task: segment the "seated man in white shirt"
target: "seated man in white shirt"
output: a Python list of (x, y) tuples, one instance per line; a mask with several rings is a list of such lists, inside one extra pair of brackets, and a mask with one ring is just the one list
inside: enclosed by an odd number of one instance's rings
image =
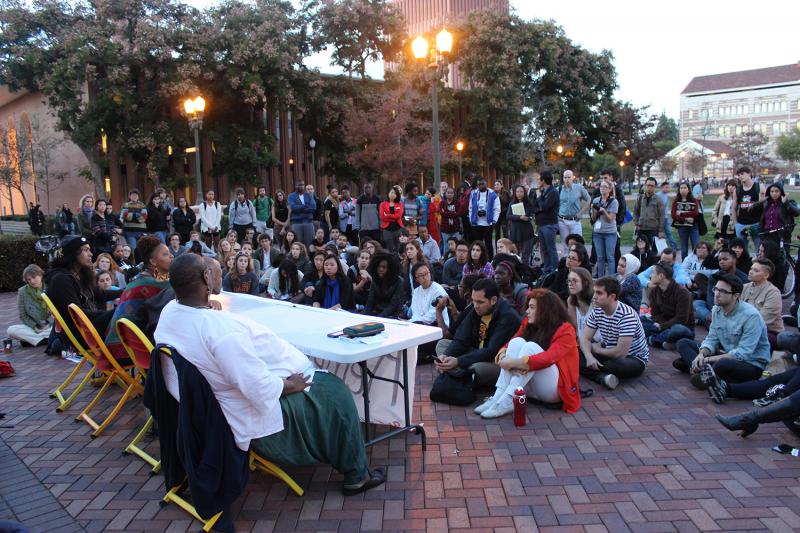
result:
[[(277, 463), (301, 466), (321, 463), (330, 464), (344, 475), (343, 492), (347, 495), (360, 493), (384, 483), (385, 475), (382, 469), (369, 470), (358, 414), (350, 392), (341, 380), (332, 374), (317, 370), (306, 356), (266, 327), (243, 316), (210, 308), (209, 295), (220, 293), (222, 274), (218, 262), (186, 253), (173, 261), (170, 270), (170, 282), (177, 299), (169, 303), (162, 312), (155, 333), (156, 342), (171, 345), (206, 378), (233, 433), (237, 446), (245, 451), (251, 448), (266, 458)], [(177, 375), (171, 360), (162, 355), (166, 386), (171, 395), (178, 398)]]

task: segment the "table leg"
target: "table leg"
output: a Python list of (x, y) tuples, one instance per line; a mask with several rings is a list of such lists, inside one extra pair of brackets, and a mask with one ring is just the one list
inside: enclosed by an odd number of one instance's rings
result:
[(362, 386), (362, 394), (364, 405), (364, 424), (365, 442), (370, 442), (370, 412), (369, 389), (369, 374), (370, 372), (367, 367), (366, 361), (360, 361), (358, 364), (361, 370)]

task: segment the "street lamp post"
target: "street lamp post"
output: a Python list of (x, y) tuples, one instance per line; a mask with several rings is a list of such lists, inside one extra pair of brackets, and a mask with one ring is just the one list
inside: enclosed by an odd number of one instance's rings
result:
[(711, 156), (712, 166), (712, 173), (711, 171), (712, 177), (712, 183), (716, 178), (716, 163), (718, 159), (716, 155)]
[(678, 157), (681, 161), (681, 173), (679, 181), (685, 181), (685, 160), (686, 154), (685, 152), (681, 152)]
[(725, 175), (725, 162), (727, 158), (727, 153), (722, 152), (720, 156), (722, 161), (721, 162), (721, 180), (724, 185)]
[[(621, 186), (624, 181), (624, 171), (625, 161), (621, 160), (619, 161), (620, 171), (620, 184)], [(630, 193), (630, 189), (629, 187), (629, 191)]]
[(412, 43), (412, 52), (417, 60), (424, 60), (428, 57), (428, 62), (426, 70), (426, 77), (431, 83), (433, 132), (432, 137), (434, 177), (434, 184), (441, 182), (439, 130), (438, 103), (438, 84), (441, 79), (447, 79), (448, 69), (448, 58), (452, 49), (453, 35), (445, 29), (443, 29), (437, 34), (435, 47), (429, 49), (427, 40), (419, 35)]
[(456, 150), (457, 148), (459, 158), (458, 159), (458, 172), (459, 184), (462, 180), (462, 155), (464, 147), (464, 143), (460, 141), (456, 144)]
[(193, 132), (194, 136), (196, 171), (196, 201), (199, 206), (203, 201), (201, 162), (199, 133), (202, 129), (203, 121), (203, 113), (207, 102), (199, 95), (193, 99), (189, 98), (184, 101), (184, 110), (188, 118), (190, 128)]
[(312, 182), (316, 188), (316, 175), (315, 156), (315, 152), (316, 142), (313, 138), (309, 140), (309, 146), (311, 150), (312, 154)]

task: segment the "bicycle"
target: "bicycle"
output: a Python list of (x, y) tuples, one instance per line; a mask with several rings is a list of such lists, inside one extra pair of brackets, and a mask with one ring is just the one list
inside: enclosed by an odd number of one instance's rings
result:
[[(783, 255), (784, 260), (788, 266), (786, 279), (780, 293), (784, 299), (794, 294), (795, 287), (798, 274), (797, 269), (800, 262), (800, 245), (790, 243), (791, 235), (795, 226), (793, 223), (774, 230), (759, 232), (759, 236), (764, 240), (766, 239), (773, 240), (778, 237), (778, 242)], [(797, 248), (797, 258), (792, 258), (791, 248)], [(788, 235), (788, 240), (783, 238)]]
[(46, 257), (48, 262), (53, 262), (55, 251), (58, 247), (60, 242), (58, 236), (54, 235), (43, 235), (35, 242), (35, 251)]

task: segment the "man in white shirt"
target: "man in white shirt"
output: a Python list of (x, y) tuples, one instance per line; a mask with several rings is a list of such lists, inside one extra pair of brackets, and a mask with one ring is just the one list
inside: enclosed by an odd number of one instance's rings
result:
[(206, 245), (212, 248), (216, 251), (218, 246), (221, 223), (222, 209), (219, 202), (215, 201), (215, 191), (209, 190), (206, 194), (206, 201), (199, 206), (201, 231)]
[[(156, 342), (171, 345), (206, 378), (232, 431), (237, 447), (243, 450), (253, 449), (266, 458), (279, 463), (302, 466), (321, 463), (330, 464), (344, 475), (343, 492), (347, 495), (359, 493), (384, 483), (386, 474), (380, 469), (369, 470), (358, 415), (350, 390), (336, 376), (316, 369), (308, 358), (265, 326), (240, 315), (212, 309), (208, 295), (220, 293), (222, 275), (218, 262), (185, 253), (173, 262), (170, 269), (170, 281), (177, 298), (163, 309), (155, 333)], [(170, 359), (162, 355), (162, 362), (167, 390), (178, 399), (177, 375)]]
[(473, 239), (484, 241), (490, 259), (494, 257), (494, 245), (493, 234), (495, 226), (499, 219), (501, 211), (501, 205), (499, 197), (495, 191), (487, 189), (486, 180), (482, 177), (478, 177), (476, 181), (477, 188), (471, 193), (468, 208), (468, 215)]

